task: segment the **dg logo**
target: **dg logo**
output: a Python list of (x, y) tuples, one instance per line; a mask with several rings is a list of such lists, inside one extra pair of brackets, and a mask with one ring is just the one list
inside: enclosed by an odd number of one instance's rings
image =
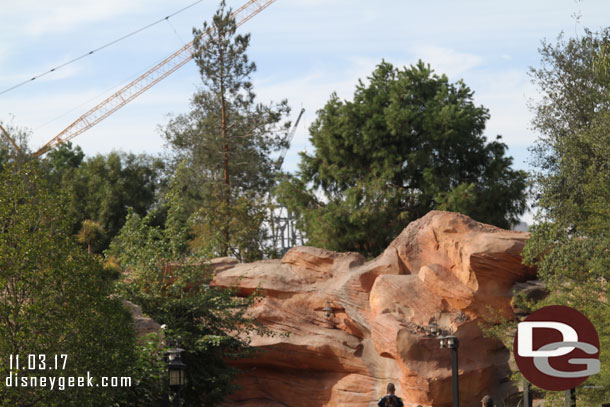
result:
[(515, 338), (513, 351), (518, 368), (528, 381), (543, 389), (551, 391), (559, 391), (571, 389), (581, 384), (591, 375), (599, 373), (600, 369), (599, 352), (599, 339), (593, 324), (581, 313), (570, 307), (556, 305), (542, 308), (529, 315), (524, 322), (519, 323)]

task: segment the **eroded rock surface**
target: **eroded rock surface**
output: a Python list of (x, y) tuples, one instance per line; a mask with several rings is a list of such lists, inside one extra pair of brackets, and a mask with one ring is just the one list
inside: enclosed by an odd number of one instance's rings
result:
[(161, 326), (155, 321), (151, 318), (143, 314), (141, 307), (127, 300), (122, 301), (124, 307), (128, 310), (132, 318), (136, 332), (136, 335), (138, 338), (142, 338), (149, 334), (154, 332), (157, 333), (161, 331)]
[[(508, 390), (499, 384), (507, 374), (509, 353), (500, 343), (483, 335), (479, 322), (514, 316), (511, 301), (513, 284), (534, 278), (534, 272), (521, 264), (520, 253), (529, 234), (509, 231), (480, 223), (457, 213), (433, 211), (408, 226), (379, 257), (369, 262), (357, 253), (339, 253), (308, 247), (294, 247), (280, 260), (264, 261), (248, 264), (236, 264), (224, 259), (212, 282), (216, 286), (237, 286), (245, 295), (260, 287), (265, 298), (252, 310), (258, 319), (278, 334), (274, 337), (256, 337), (252, 344), (262, 351), (254, 358), (237, 362), (245, 371), (240, 381), (243, 390), (233, 396), (227, 405), (255, 407), (284, 406), (296, 407), (375, 406), (390, 381), (397, 385), (397, 394), (403, 398), (406, 406), (421, 405), (439, 407), (451, 406), (450, 350), (439, 348), (438, 339), (429, 337), (425, 328), (433, 321), (442, 329), (454, 332), (460, 341), (459, 356), (461, 406), (479, 406), (481, 395), (490, 393), (499, 397)], [(323, 310), (327, 305), (333, 310), (329, 319)]]

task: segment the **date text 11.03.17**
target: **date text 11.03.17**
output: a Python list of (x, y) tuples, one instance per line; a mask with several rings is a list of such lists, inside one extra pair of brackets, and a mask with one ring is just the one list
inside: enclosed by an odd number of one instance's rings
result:
[(66, 354), (57, 354), (49, 358), (44, 354), (29, 354), (22, 358), (17, 354), (11, 354), (9, 360), (9, 366), (10, 370), (18, 370), (22, 369), (33, 370), (64, 370), (66, 366), (68, 355)]

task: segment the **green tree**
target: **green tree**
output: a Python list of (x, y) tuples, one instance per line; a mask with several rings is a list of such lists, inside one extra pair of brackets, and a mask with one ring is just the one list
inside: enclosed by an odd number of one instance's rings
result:
[(50, 182), (61, 182), (61, 178), (64, 173), (80, 167), (84, 160), (85, 155), (80, 146), (73, 147), (72, 143), (69, 141), (59, 145), (54, 149), (47, 153), (46, 158), (43, 160), (47, 165), (51, 177)]
[(105, 232), (93, 249), (98, 253), (107, 248), (110, 241), (119, 231), (124, 223), (129, 207), (133, 208), (135, 212), (143, 216), (157, 203), (158, 194), (163, 185), (163, 164), (159, 159), (144, 155), (138, 155), (115, 152), (86, 158), (78, 146), (74, 148), (69, 142), (48, 153), (41, 162), (47, 173), (47, 178), (56, 191), (65, 191), (71, 198), (68, 206), (72, 221), (72, 229), (75, 234), (81, 230), (83, 220), (89, 220), (99, 223)]
[[(128, 389), (101, 387), (77, 387), (51, 391), (47, 388), (6, 386), (5, 377), (12, 375), (35, 377), (86, 376), (88, 371), (99, 380), (100, 376), (131, 376), (131, 366), (136, 365), (135, 334), (130, 316), (119, 300), (111, 297), (114, 281), (99, 260), (90, 256), (75, 242), (66, 213), (67, 197), (54, 193), (46, 186), (36, 161), (25, 165), (5, 164), (0, 172), (0, 322), (0, 375), (3, 379), (0, 388), (0, 406), (107, 406), (122, 402)], [(30, 355), (46, 355), (46, 365), (54, 370), (24, 370)], [(21, 355), (21, 370), (10, 370), (9, 355)], [(54, 357), (63, 354), (67, 355), (65, 368), (55, 368)]]
[[(535, 115), (533, 123), (541, 135), (533, 150), (538, 170), (535, 174), (535, 191), (538, 198), (538, 208), (536, 222), (524, 252), (526, 262), (538, 266), (538, 273), (551, 290), (551, 296), (544, 303), (536, 304), (535, 308), (551, 303), (565, 304), (578, 309), (590, 318), (598, 331), (601, 344), (601, 374), (590, 377), (586, 384), (602, 386), (610, 381), (609, 356), (604, 350), (610, 346), (610, 327), (607, 322), (610, 315), (608, 281), (610, 277), (610, 188), (610, 82), (609, 70), (610, 28), (597, 33), (588, 31), (580, 38), (565, 38), (561, 35), (555, 43), (544, 42), (540, 50), (542, 62), (540, 68), (532, 68), (531, 73), (543, 97), (533, 108)], [(610, 388), (598, 388), (578, 389), (579, 397), (585, 397), (588, 406), (610, 399)]]
[[(264, 334), (268, 333), (252, 318), (247, 315), (248, 308), (256, 301), (256, 296), (235, 296), (231, 290), (219, 289), (207, 285), (211, 278), (211, 269), (201, 260), (189, 259), (183, 252), (188, 240), (188, 226), (185, 221), (185, 209), (179, 196), (175, 191), (179, 184), (173, 183), (167, 198), (167, 223), (161, 227), (152, 225), (150, 216), (142, 217), (131, 211), (123, 228), (111, 244), (108, 253), (118, 259), (121, 267), (126, 271), (121, 290), (126, 297), (142, 306), (144, 311), (160, 323), (167, 325), (166, 336), (168, 343), (187, 349), (182, 359), (187, 365), (187, 385), (183, 393), (187, 406), (216, 406), (232, 391), (236, 388), (234, 382), (239, 371), (227, 363), (228, 359), (239, 358), (251, 354), (252, 350), (248, 345), (252, 333)], [(158, 383), (158, 388), (167, 388), (167, 384)]]
[(270, 155), (285, 145), (285, 135), (280, 133), (281, 129), (287, 130), (288, 122), (283, 126), (279, 123), (289, 110), (286, 101), (268, 106), (256, 102), (250, 77), (257, 67), (247, 58), (246, 51), (250, 42), (250, 35), (236, 35), (236, 23), (222, 1), (210, 24), (204, 22), (202, 30), (194, 29), (194, 58), (199, 68), (204, 87), (193, 96), (190, 112), (173, 118), (163, 132), (174, 155), (176, 168), (181, 161), (186, 163), (182, 182), (190, 188), (182, 193), (186, 209), (193, 214), (194, 234), (193, 249), (217, 256), (233, 255), (241, 259), (249, 260), (262, 257), (262, 243), (265, 196), (270, 192), (274, 183), (275, 162)]
[(31, 133), (26, 129), (18, 127), (13, 124), (0, 121), (0, 164), (8, 162), (18, 162), (22, 163), (28, 160), (30, 152), (28, 145), (28, 141)]
[(94, 245), (98, 244), (104, 238), (105, 232), (99, 223), (88, 219), (82, 222), (82, 226), (77, 236), (78, 242), (82, 244), (87, 246), (87, 250), (89, 254), (93, 253), (93, 249)]
[(299, 176), (282, 184), (277, 192), (281, 201), (299, 215), (300, 228), (306, 232), (309, 244), (335, 250), (354, 250), (369, 256), (378, 254), (407, 224), (434, 209), (460, 211), (480, 221), (507, 228), (516, 223), (526, 207), (526, 173), (511, 169), (512, 158), (505, 156), (507, 146), (498, 140), (487, 142), (483, 132), (489, 116), (487, 108), (474, 105), (472, 91), (461, 81), (450, 83), (445, 75), (439, 76), (421, 61), (417, 65), (399, 70), (386, 61), (379, 64), (366, 84), (359, 80), (352, 101), (342, 101), (333, 93), (323, 109), (318, 111), (317, 118), (310, 128), (310, 139), (315, 149), (312, 154), (302, 153)]

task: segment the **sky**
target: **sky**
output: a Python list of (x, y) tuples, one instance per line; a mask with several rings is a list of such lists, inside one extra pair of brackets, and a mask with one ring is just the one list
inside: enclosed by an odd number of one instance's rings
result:
[[(539, 48), (543, 40), (553, 42), (562, 31), (568, 36), (580, 36), (585, 28), (599, 30), (610, 20), (610, 4), (605, 0), (459, 0), (412, 1), (408, 0), (276, 0), (273, 4), (242, 26), (240, 32), (252, 35), (248, 56), (258, 65), (252, 79), (259, 101), (265, 103), (287, 99), (292, 109), (291, 119), (295, 120), (301, 107), (306, 110), (285, 161), (284, 170), (295, 171), (298, 166), (298, 151), (312, 151), (307, 129), (333, 91), (342, 99), (351, 99), (358, 79), (365, 80), (383, 59), (399, 67), (411, 65), (422, 59), (440, 74), (446, 74), (451, 81), (463, 80), (474, 92), (474, 103), (487, 107), (491, 111), (485, 134), (490, 140), (501, 134), (517, 169), (529, 169), (529, 148), (537, 137), (530, 124), (532, 115), (527, 105), (538, 98), (538, 91), (528, 75), (529, 68), (540, 66)], [(41, 78), (0, 95), (0, 122), (30, 129), (32, 149), (37, 149), (92, 107), (191, 40), (193, 27), (199, 27), (212, 16), (218, 1), (205, 0), (152, 27)], [(52, 0), (0, 0), (0, 92), (184, 8), (196, 0)], [(162, 153), (164, 142), (159, 130), (174, 115), (188, 112), (191, 97), (202, 81), (192, 61), (96, 126), (73, 140), (89, 155), (119, 150), (137, 153)], [(227, 0), (227, 4), (235, 10), (243, 1)]]

